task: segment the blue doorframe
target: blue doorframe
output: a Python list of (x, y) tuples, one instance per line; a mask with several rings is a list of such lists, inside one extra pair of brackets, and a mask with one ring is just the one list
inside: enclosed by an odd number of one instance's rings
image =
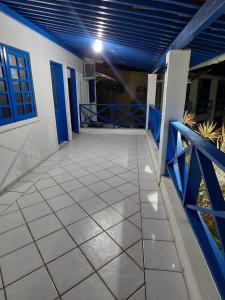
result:
[(76, 133), (79, 133), (79, 126), (78, 115), (77, 96), (76, 76), (76, 70), (68, 67), (68, 69), (70, 72), (70, 78), (68, 78), (69, 95), (70, 101), (71, 122), (72, 126), (72, 131)]
[(65, 98), (64, 88), (63, 73), (62, 65), (58, 63), (51, 61), (50, 62), (51, 75), (52, 83), (53, 97), (54, 103), (55, 113), (57, 132), (58, 140), (58, 144), (60, 144), (65, 141), (68, 141), (68, 136), (67, 119), (66, 115)]

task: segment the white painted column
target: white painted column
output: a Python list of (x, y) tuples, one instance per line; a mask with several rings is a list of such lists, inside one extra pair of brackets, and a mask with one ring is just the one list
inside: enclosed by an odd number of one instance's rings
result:
[(174, 120), (181, 121), (183, 116), (185, 104), (187, 84), (189, 68), (190, 56), (191, 50), (172, 50), (167, 53), (166, 59), (167, 69), (165, 75), (165, 80), (163, 98), (162, 115), (161, 130), (160, 134), (159, 157), (158, 179), (160, 179), (160, 176), (165, 174), (165, 170), (166, 156), (167, 146), (169, 121)]
[(149, 105), (153, 105), (155, 106), (156, 88), (157, 78), (157, 74), (148, 74), (148, 80), (147, 95), (147, 99), (146, 116), (146, 124), (145, 129), (148, 130), (148, 126), (149, 112)]

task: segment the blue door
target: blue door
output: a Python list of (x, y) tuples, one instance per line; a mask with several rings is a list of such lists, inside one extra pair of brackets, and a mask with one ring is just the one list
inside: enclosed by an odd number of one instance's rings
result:
[(58, 143), (60, 144), (63, 142), (68, 140), (68, 135), (67, 122), (66, 113), (65, 102), (64, 87), (63, 76), (62, 65), (59, 64), (54, 62), (50, 62), (51, 73), (52, 83), (53, 96), (55, 112), (56, 124), (57, 129)]
[(68, 68), (70, 72), (70, 78), (68, 78), (69, 95), (70, 103), (71, 119), (72, 127), (72, 131), (76, 133), (79, 133), (79, 129), (78, 114), (77, 101), (77, 97), (76, 78), (76, 73), (74, 69), (70, 68)]

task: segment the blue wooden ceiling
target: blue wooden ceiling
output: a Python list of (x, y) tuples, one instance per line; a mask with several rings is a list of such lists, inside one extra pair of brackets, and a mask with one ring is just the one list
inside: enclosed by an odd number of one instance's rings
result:
[[(191, 20), (204, 3), (206, 1), (200, 0), (84, 0), (2, 0), (1, 2), (24, 17), (59, 39), (66, 45), (71, 48), (73, 52), (83, 57), (96, 57), (91, 46), (97, 38), (103, 40), (104, 52), (97, 56), (110, 64), (117, 65), (145, 70), (153, 70), (157, 65), (159, 59), (179, 34)], [(214, 22), (187, 45), (185, 46), (192, 49), (192, 56), (191, 61), (192, 65), (202, 62), (217, 55), (225, 52), (225, 18), (223, 14)]]

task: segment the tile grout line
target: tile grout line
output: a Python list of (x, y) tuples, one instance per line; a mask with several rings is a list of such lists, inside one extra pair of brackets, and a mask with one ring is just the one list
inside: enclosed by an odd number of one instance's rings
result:
[[(26, 223), (29, 225), (31, 223), (35, 221), (39, 220), (52, 214), (54, 214), (52, 212), (50, 213), (42, 216), (38, 218), (25, 223), (1, 233), (0, 236), (8, 233), (9, 232), (22, 227), (26, 225)], [(140, 230), (140, 228), (139, 228), (129, 220), (128, 219), (138, 213), (140, 212), (138, 211), (127, 217), (122, 216), (124, 219), (113, 225), (105, 230), (102, 231), (104, 231), (108, 230), (119, 224), (125, 220), (129, 221), (130, 223), (138, 229)], [(1, 256), (0, 257), (1, 258), (22, 248), (32, 243), (33, 242), (31, 242), (7, 253)], [(63, 228), (60, 228), (40, 238), (39, 238), (35, 240), (38, 241), (42, 239), (51, 235), (52, 234), (57, 232), (61, 230)], [(68, 227), (79, 222), (84, 219), (89, 217), (89, 215), (86, 216), (74, 222), (68, 224), (68, 225), (65, 226)], [(74, 206), (74, 204), (76, 204), (78, 203), (74, 201), (76, 200), (72, 200), (75, 202), (72, 204), (67, 206), (60, 209), (55, 212), (59, 212), (64, 209)], [(47, 202), (47, 200), (43, 199), (43, 201), (29, 206), (30, 207), (34, 206), (38, 204)], [(110, 207), (110, 205), (108, 205), (108, 207), (102, 209), (92, 214), (94, 214), (103, 210)], [(81, 245), (82, 245), (86, 242), (92, 239), (93, 237), (80, 244)], [(92, 218), (94, 222), (101, 228), (99, 224), (96, 223), (96, 221)], [(16, 211), (20, 211), (19, 209)], [(53, 211), (52, 207), (51, 210)], [(113, 209), (117, 212), (114, 208)], [(96, 236), (99, 235), (98, 233)], [(13, 213), (15, 212), (10, 212)], [(121, 215), (119, 212), (118, 213)]]
[[(88, 277), (94, 274), (95, 273), (97, 273), (94, 267), (90, 261), (86, 256), (82, 250), (77, 244), (72, 236), (66, 227), (53, 210), (48, 203), (47, 204), (52, 211), (55, 216), (61, 224), (63, 229), (64, 229), (73, 241), (77, 247), (74, 249), (78, 248), (84, 256), (85, 258), (91, 266), (94, 271), (90, 275), (89, 273)], [(57, 289), (57, 291), (61, 300), (61, 296), (63, 295), (74, 288), (76, 286), (83, 281), (86, 280), (87, 276), (86, 277), (78, 282), (73, 286), (69, 289), (63, 292), (64, 293), (59, 293)], [(111, 290), (109, 289), (107, 285), (106, 286), (107, 288), (114, 297), (116, 298), (113, 294)], [(63, 254), (54, 260), (61, 258), (59, 257), (63, 257), (65, 254), (65, 253)], [(45, 264), (45, 265), (48, 271), (48, 269), (47, 264)], [(72, 250), (68, 251), (68, 253), (74, 250), (73, 248)], [(66, 194), (68, 193), (65, 190)], [(36, 247), (38, 248), (37, 244)], [(49, 270), (48, 272), (50, 272)]]
[[(124, 198), (118, 201), (117, 201), (117, 203), (131, 196), (131, 195), (127, 197), (127, 196)], [(120, 174), (112, 174), (112, 176), (119, 176)], [(52, 168), (54, 168), (57, 167), (57, 164), (58, 164), (58, 160), (57, 163)], [(118, 223), (110, 227), (110, 228), (117, 225)], [(51, 207), (50, 208), (53, 211), (54, 214), (56, 213), (53, 210)], [(100, 179), (99, 181), (105, 182), (103, 180)], [(111, 187), (111, 189), (115, 189), (115, 187)], [(47, 199), (44, 199), (45, 202), (47, 202)], [(78, 203), (78, 202), (74, 202), (80, 206)], [(44, 177), (46, 174), (43, 174), (43, 176), (42, 177)], [(27, 223), (25, 219), (26, 225), (28, 226)], [(32, 184), (32, 186), (35, 185), (35, 183)], [(59, 185), (60, 186), (60, 184), (58, 182), (57, 185)], [(132, 223), (131, 221), (132, 225), (134, 225), (135, 226), (135, 224)], [(125, 250), (124, 250), (122, 248), (123, 252), (125, 252)], [(79, 178), (74, 178), (76, 179), (79, 180)], [(134, 244), (136, 244), (138, 241), (135, 242)], [(126, 171), (126, 172), (129, 172), (130, 170)], [(107, 203), (107, 205), (112, 206)], [(123, 217), (124, 219), (127, 219), (128, 217), (127, 218), (124, 218), (124, 216)], [(82, 210), (84, 209), (81, 206)], [(133, 214), (133, 215), (136, 214), (137, 212)], [(19, 210), (21, 210), (19, 206)], [(86, 198), (84, 201), (87, 200)], [(132, 247), (133, 245), (129, 246)], [(109, 262), (106, 263), (107, 265)], [(71, 173), (67, 171), (66, 172)], [(51, 175), (50, 178), (52, 178)], [(66, 194), (69, 194), (66, 192)], [(98, 197), (100, 197), (96, 194)], [(49, 207), (49, 204), (47, 203)], [(109, 228), (105, 230), (108, 230)], [(110, 237), (111, 239), (114, 240)], [(127, 248), (126, 250), (129, 249)], [(91, 172), (89, 172), (90, 174)], [(132, 182), (133, 180), (131, 180)], [(112, 207), (113, 209), (115, 209)], [(113, 259), (115, 259), (115, 257)], [(125, 172), (122, 172), (125, 173)], [(74, 177), (73, 175), (71, 174)], [(41, 193), (38, 191), (38, 192)], [(70, 195), (69, 196), (71, 197)], [(105, 202), (104, 200), (102, 199)], [(80, 220), (77, 220), (80, 221)], [(76, 246), (76, 243), (75, 243)], [(54, 180), (54, 178), (53, 179)], [(137, 194), (135, 193), (135, 194)], [(67, 206), (67, 207), (69, 207)], [(94, 221), (95, 222), (95, 220)], [(123, 220), (123, 221), (125, 221)], [(104, 232), (104, 230), (103, 231)], [(135, 263), (137, 263), (135, 262)], [(94, 269), (94, 270), (96, 270)], [(63, 168), (63, 167), (62, 167)], [(106, 169), (105, 169), (106, 170)], [(48, 172), (47, 172), (48, 173)], [(122, 173), (121, 173), (122, 174)], [(135, 174), (135, 173), (134, 173)], [(60, 175), (60, 174), (59, 174)], [(57, 176), (57, 175), (56, 175)], [(86, 175), (85, 175), (86, 176)], [(123, 178), (122, 178), (123, 179)], [(129, 181), (130, 182), (130, 181)], [(24, 193), (25, 194), (25, 193)], [(57, 197), (57, 196), (56, 196)], [(54, 197), (53, 198), (54, 198)], [(52, 198), (51, 198), (52, 199)], [(136, 202), (135, 202), (136, 203)], [(35, 204), (34, 205), (35, 205)], [(74, 204), (73, 205), (74, 205)], [(32, 205), (31, 206), (32, 206)], [(65, 208), (65, 207), (64, 207)], [(63, 208), (62, 208), (63, 209)], [(131, 215), (132, 216), (132, 215)], [(43, 216), (42, 216), (43, 217)], [(130, 217), (130, 216), (129, 216)], [(41, 217), (40, 217), (41, 218)], [(92, 217), (91, 217), (92, 218)], [(129, 221), (129, 220), (128, 220)], [(122, 222), (122, 221), (121, 221)], [(24, 225), (24, 224), (23, 224)], [(101, 227), (100, 227), (101, 228)], [(71, 250), (72, 251), (72, 250)], [(64, 253), (65, 254), (65, 253)], [(85, 256), (86, 257), (86, 256)], [(139, 265), (138, 265), (139, 266)], [(101, 280), (102, 280), (102, 279)]]
[(151, 268), (144, 268), (147, 270), (154, 271), (158, 271), (171, 273), (175, 273), (182, 274), (182, 271), (178, 271), (176, 270), (174, 271), (166, 269)]
[[(16, 201), (20, 198), (24, 196), (25, 196), (27, 191), (34, 186), (35, 188), (35, 183), (39, 181), (42, 177), (44, 177), (45, 174), (42, 174), (40, 178), (36, 181), (35, 182), (31, 181), (23, 181), (26, 182), (31, 182), (32, 184), (26, 191), (21, 193), (21, 194), (16, 200), (12, 202), (6, 210), (1, 213), (0, 212), (0, 217), (4, 216), (5, 215), (9, 213), (4, 214), (13, 204), (17, 203)], [(29, 172), (27, 173), (19, 179), (15, 182), (17, 183), (20, 182), (21, 179), (29, 174), (31, 172)], [(16, 192), (14, 191), (5, 190), (3, 193), (3, 195), (5, 191), (5, 193), (10, 192)], [(32, 169), (35, 170), (35, 169), (36, 168)], [(18, 191), (17, 193), (19, 193)], [(1, 193), (0, 195), (1, 197)], [(28, 193), (27, 195), (29, 195)]]
[[(166, 241), (168, 242), (172, 242), (174, 244), (179, 263), (181, 267), (181, 272), (177, 271), (165, 270), (168, 272), (174, 272), (181, 273), (185, 284), (186, 289), (189, 299), (190, 299), (189, 291), (188, 290), (186, 281), (184, 275), (184, 269), (180, 259), (180, 256), (179, 256), (176, 243), (176, 239), (174, 237), (169, 216), (165, 203), (164, 199), (163, 199), (163, 194), (162, 196), (160, 185), (159, 186), (159, 190), (161, 194), (161, 196), (163, 200), (164, 209), (165, 209), (167, 216), (167, 217), (169, 224), (170, 229), (173, 239), (173, 241)], [(154, 168), (154, 163), (153, 166)], [(147, 239), (150, 240), (152, 239)], [(156, 270), (158, 270), (157, 268)], [(151, 153), (150, 154), (151, 156)]]
[[(132, 296), (133, 297), (141, 288), (145, 287), (145, 281), (141, 286), (136, 289), (126, 300), (130, 300)], [(143, 300), (145, 300), (144, 298)]]
[[(143, 231), (142, 218), (142, 212), (141, 201), (140, 188), (139, 171), (139, 164), (138, 167), (138, 176), (139, 192), (140, 209), (141, 219), (141, 227), (142, 243), (142, 259), (143, 263), (144, 277), (145, 295), (145, 299), (147, 299), (146, 288), (146, 283), (145, 268), (144, 251), (144, 244), (143, 233), (142, 229)], [(138, 137), (136, 134), (136, 150), (138, 156)]]
[[(31, 236), (33, 240), (34, 245), (35, 245), (38, 252), (40, 256), (43, 263), (43, 265), (41, 267), (45, 266), (45, 268), (48, 274), (50, 279), (51, 279), (53, 285), (60, 299), (61, 299), (59, 291), (55, 283), (54, 282), (54, 281), (46, 265), (43, 257), (38, 247), (35, 239), (31, 231), (29, 225), (28, 227), (28, 223), (27, 223), (23, 213), (21, 209), (20, 208), (20, 213), (21, 213), (23, 217), (28, 230), (29, 230)], [(33, 270), (30, 274), (34, 272), (36, 270)]]
[(2, 289), (4, 294), (5, 300), (7, 300), (7, 294), (6, 293), (4, 281), (2, 272), (1, 265), (0, 266), (0, 279), (2, 282), (2, 288), (1, 291)]
[[(9, 230), (1, 234), (3, 235), (9, 232), (27, 225), (29, 226), (30, 223), (34, 221), (36, 221), (48, 216), (52, 215), (54, 213), (49, 213), (51, 214), (45, 215), (39, 218), (23, 224), (19, 226)], [(79, 244), (80, 246), (89, 241), (93, 238), (108, 230), (121, 223), (125, 220), (128, 220), (126, 219), (122, 220), (117, 223), (97, 234), (93, 237), (90, 238), (84, 242), (83, 242)], [(25, 247), (26, 246), (27, 246), (34, 242), (30, 242), (17, 248), (1, 256), (0, 255), (0, 259), (6, 256), (7, 255), (12, 253)], [(39, 241), (63, 229), (61, 228), (47, 234), (42, 237), (36, 239), (36, 241)], [(68, 227), (77, 223), (91, 216), (88, 215), (76, 221), (65, 226), (66, 227)], [(133, 226), (140, 230), (136, 225), (132, 223)], [(102, 229), (96, 222), (94, 219), (92, 220)], [(71, 206), (68, 206), (64, 208), (67, 208)], [(135, 212), (134, 214), (130, 216), (132, 216), (136, 214)], [(73, 204), (72, 204), (71, 207), (75, 205)], [(133, 245), (138, 242), (138, 241), (133, 244)], [(129, 245), (129, 247), (127, 249), (131, 247)], [(60, 211), (59, 209), (57, 212)], [(110, 237), (111, 239), (113, 238), (111, 237)], [(103, 208), (102, 210), (104, 210)]]
[[(184, 277), (184, 271), (183, 267), (181, 263), (180, 257), (179, 257), (177, 249), (176, 240), (175, 240), (173, 232), (171, 227), (169, 215), (166, 208), (165, 202), (162, 195), (160, 185), (159, 186), (159, 191), (161, 195), (163, 201), (163, 205), (166, 212), (167, 218), (169, 225), (171, 233), (173, 240), (174, 241), (167, 241), (165, 242), (170, 242), (174, 244), (179, 263), (181, 267), (181, 271), (174, 271), (168, 270), (156, 269), (144, 268), (147, 270), (153, 270), (166, 272), (177, 273), (182, 274), (182, 278), (183, 278), (187, 293), (189, 300), (190, 298), (190, 296), (187, 287), (186, 281)], [(154, 171), (156, 172), (154, 164), (153, 165)], [(142, 218), (145, 219), (155, 219), (153, 218)], [(152, 239), (144, 239), (147, 240), (154, 240)], [(156, 240), (159, 241), (165, 241), (163, 240)], [(149, 153), (151, 157), (152, 157), (151, 153)]]
[[(112, 261), (119, 256), (124, 253), (128, 255), (137, 266), (142, 270), (139, 265), (135, 262), (133, 258), (129, 256), (126, 252), (127, 250), (139, 241), (139, 240), (135, 242), (135, 243), (131, 245), (125, 250), (106, 232), (109, 229), (117, 225), (125, 220), (125, 219), (117, 223), (110, 227), (105, 230), (104, 229), (101, 225), (97, 223), (97, 225), (104, 231), (91, 238), (90, 240), (95, 237), (103, 233), (106, 233), (109, 238), (113, 240), (122, 251), (117, 255), (111, 259), (103, 265), (97, 269), (96, 269), (90, 261), (89, 259), (80, 247), (81, 245), (78, 245), (75, 241), (66, 227), (61, 221), (58, 217), (57, 214), (56, 216), (63, 226), (64, 228), (73, 240), (79, 249), (88, 261), (93, 268), (96, 274), (97, 273), (99, 277), (98, 271), (108, 264)], [(96, 222), (90, 214), (86, 212), (89, 218), (90, 217), (96, 224)], [(105, 282), (102, 277), (100, 277), (110, 291), (112, 294), (112, 292)], [(83, 211), (83, 209), (79, 204), (79, 202), (78, 201), (78, 205)], [(71, 288), (71, 289), (78, 285), (79, 283), (76, 284), (76, 285)], [(88, 241), (85, 241), (82, 245), (85, 243)], [(69, 291), (68, 289), (65, 293)], [(116, 298), (114, 294), (112, 295)], [(67, 193), (66, 190), (65, 192)], [(69, 226), (68, 224), (67, 226)]]
[[(35, 183), (41, 180), (45, 180), (46, 179), (42, 179), (47, 173), (49, 176), (50, 178), (55, 179), (52, 177), (57, 176), (63, 174), (63, 173), (56, 175), (49, 175), (48, 173), (53, 169), (58, 167), (56, 166), (60, 167), (65, 170), (65, 172), (70, 174), (73, 178), (79, 181), (79, 178), (75, 177), (71, 172), (71, 171), (66, 170), (64, 167), (59, 164), (60, 160), (58, 161), (52, 166), (50, 168), (46, 173), (35, 173), (34, 170), (39, 167), (41, 167), (41, 164), (47, 161), (47, 159), (46, 159), (33, 169), (33, 173), (38, 174), (42, 175), (41, 176), (37, 181), (23, 181), (26, 182), (32, 182), (32, 184), (25, 192), (21, 192), (21, 194), (18, 199), (23, 196), (27, 194), (25, 193), (33, 186), (35, 186)], [(79, 168), (87, 170), (91, 175), (93, 175), (99, 179), (100, 180), (96, 182), (100, 182), (100, 181), (104, 182), (104, 180), (95, 175), (95, 173), (88, 170), (80, 165), (79, 162), (75, 162), (79, 167)], [(126, 169), (127, 170), (123, 172), (118, 174), (113, 174), (112, 172), (113, 177), (116, 176), (118, 176), (123, 179), (123, 178), (119, 176), (120, 174), (125, 173), (130, 171), (131, 172), (135, 174), (132, 170)], [(19, 182), (20, 182), (21, 179), (29, 174), (29, 172), (28, 172), (19, 179), (18, 179), (16, 183)], [(0, 214), (0, 218), (2, 214), (16, 202), (16, 199), (8, 208), (1, 213)], [(58, 184), (55, 180), (56, 184), (61, 186), (59, 182)], [(87, 176), (88, 175), (83, 175), (85, 176), (81, 176), (80, 178)], [(11, 191), (5, 190), (5, 192), (9, 192)], [(103, 166), (103, 169), (107, 171), (107, 167), (106, 170)], [(120, 164), (117, 164), (115, 165), (120, 166)], [(127, 182), (131, 182), (133, 180), (131, 180)], [(57, 151), (60, 152), (60, 149)], [(53, 155), (57, 153), (57, 152), (53, 154)], [(113, 187), (111, 188), (115, 188), (117, 187)], [(95, 164), (95, 163), (96, 162), (92, 163)], [(71, 180), (66, 181), (67, 182)]]

